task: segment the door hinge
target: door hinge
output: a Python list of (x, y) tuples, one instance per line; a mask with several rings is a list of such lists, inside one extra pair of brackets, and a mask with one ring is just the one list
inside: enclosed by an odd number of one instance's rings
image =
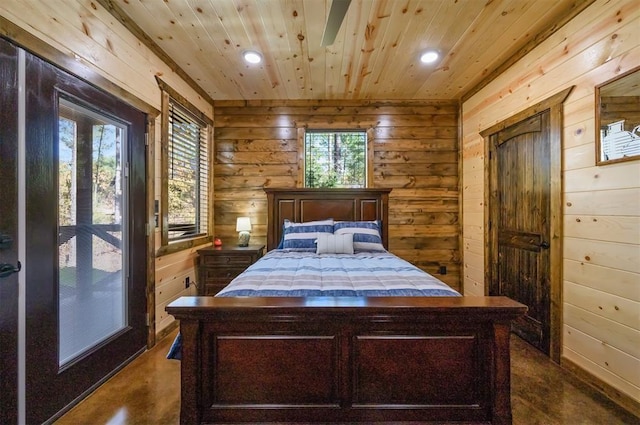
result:
[(145, 313), (145, 324), (147, 327), (150, 326), (150, 317), (149, 313)]
[(124, 174), (125, 178), (128, 178), (129, 176), (129, 163), (125, 163), (124, 168)]
[(145, 132), (145, 137), (144, 135), (145, 142), (145, 146), (148, 146), (149, 144), (149, 133), (147, 132)]

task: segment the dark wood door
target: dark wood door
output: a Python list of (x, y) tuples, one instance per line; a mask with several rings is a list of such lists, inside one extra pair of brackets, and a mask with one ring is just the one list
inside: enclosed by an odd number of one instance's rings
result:
[(18, 406), (18, 295), (19, 289), (18, 273), (12, 273), (10, 269), (17, 267), (18, 261), (17, 167), (18, 139), (18, 72), (18, 49), (4, 40), (0, 39), (0, 119), (0, 407), (0, 424), (14, 424), (18, 422), (17, 410)]
[(492, 242), (495, 249), (492, 265), (492, 279), (489, 286), (490, 295), (505, 295), (528, 306), (528, 314), (514, 323), (513, 329), (516, 333), (545, 353), (549, 354), (550, 344), (550, 220), (550, 112), (546, 111), (512, 125), (492, 135), (490, 141), (493, 145), (492, 156), (494, 171), (494, 201), (491, 206), (492, 230), (495, 237)]
[(93, 388), (146, 347), (146, 209), (145, 114), (27, 52), (25, 63), (25, 137), (26, 177), (25, 202), (26, 252), (23, 271), (26, 279), (26, 339), (25, 343), (26, 423), (41, 423), (54, 417)]

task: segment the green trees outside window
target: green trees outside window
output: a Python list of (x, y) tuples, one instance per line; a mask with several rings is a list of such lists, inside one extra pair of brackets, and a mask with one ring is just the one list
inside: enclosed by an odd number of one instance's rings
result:
[(305, 187), (314, 188), (329, 188), (333, 187), (340, 188), (361, 188), (366, 187), (366, 155), (367, 139), (365, 131), (307, 131), (305, 135)]
[(170, 241), (191, 238), (197, 235), (205, 235), (207, 231), (208, 195), (208, 155), (206, 125), (198, 121), (176, 103), (171, 102), (169, 106), (168, 151), (168, 237)]

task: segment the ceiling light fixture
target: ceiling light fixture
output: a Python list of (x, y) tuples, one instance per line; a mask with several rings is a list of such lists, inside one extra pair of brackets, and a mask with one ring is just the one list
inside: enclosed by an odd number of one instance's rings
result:
[(435, 51), (431, 50), (423, 53), (420, 58), (421, 62), (427, 64), (433, 63), (438, 60), (439, 56), (439, 54)]
[(256, 64), (261, 62), (262, 60), (262, 56), (259, 52), (252, 50), (247, 50), (243, 52), (243, 57), (245, 61), (251, 64)]

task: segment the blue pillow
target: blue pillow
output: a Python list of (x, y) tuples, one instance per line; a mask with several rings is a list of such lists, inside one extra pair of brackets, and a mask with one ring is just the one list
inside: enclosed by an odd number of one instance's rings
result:
[(333, 219), (325, 220), (300, 223), (291, 222), (285, 219), (284, 226), (282, 249), (298, 251), (305, 251), (316, 252), (316, 241), (318, 233), (322, 233), (333, 234)]
[(284, 224), (283, 226), (282, 233), (279, 242), (278, 247), (277, 245), (276, 249), (283, 249), (284, 243)]
[(353, 238), (354, 252), (373, 252), (386, 251), (383, 245), (378, 221), (341, 221), (334, 223), (334, 234), (338, 235), (342, 234), (353, 233)]

